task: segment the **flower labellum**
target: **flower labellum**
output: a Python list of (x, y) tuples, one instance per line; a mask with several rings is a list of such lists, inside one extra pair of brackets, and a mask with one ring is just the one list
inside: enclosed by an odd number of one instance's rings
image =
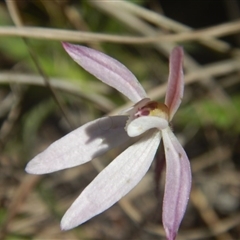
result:
[(74, 228), (109, 208), (118, 201), (140, 182), (150, 167), (162, 138), (163, 140), (166, 162), (166, 179), (163, 206), (163, 224), (168, 240), (176, 239), (177, 232), (185, 212), (191, 188), (191, 174), (190, 165), (187, 155), (170, 128), (169, 124), (180, 105), (183, 96), (184, 84), (182, 65), (183, 59), (183, 51), (181, 47), (174, 48), (170, 57), (170, 71), (166, 96), (164, 104), (149, 100), (145, 91), (134, 75), (123, 65), (116, 60), (98, 51), (82, 46), (63, 43), (63, 47), (67, 52), (80, 66), (100, 80), (114, 88), (130, 99), (135, 105), (128, 111), (129, 117), (122, 115), (102, 118), (90, 122), (78, 128), (52, 144), (44, 151), (31, 160), (26, 167), (27, 172), (33, 174), (44, 174), (76, 166), (88, 162), (134, 137), (138, 136), (137, 142), (130, 146), (108, 165), (83, 191), (63, 216), (61, 223), (61, 229), (66, 230)]

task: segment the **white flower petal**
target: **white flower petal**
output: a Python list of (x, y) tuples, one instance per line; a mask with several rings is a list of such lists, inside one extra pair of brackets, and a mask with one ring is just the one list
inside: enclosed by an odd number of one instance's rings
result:
[(41, 174), (48, 173), (76, 166), (87, 162), (113, 148), (128, 140), (129, 137), (124, 129), (127, 120), (127, 116), (110, 116), (95, 120), (86, 124), (71, 132), (62, 138), (52, 144), (44, 151), (38, 155), (29, 162), (26, 167), (26, 172), (34, 174)]
[(119, 200), (131, 190), (143, 177), (145, 175), (151, 164), (157, 149), (160, 142), (160, 133), (156, 131), (151, 131), (145, 135), (136, 143), (128, 148), (106, 167), (84, 190), (80, 196), (75, 201), (65, 214), (61, 222), (61, 226), (63, 230), (68, 230), (79, 225), (107, 209)]
[(92, 74), (100, 80), (107, 84), (116, 89), (130, 99), (134, 103), (139, 101), (147, 96), (145, 91), (134, 75), (122, 64), (116, 60), (101, 52), (83, 46), (75, 45), (67, 43), (63, 43), (63, 46), (68, 53), (79, 65)]
[(142, 116), (140, 117), (135, 119), (127, 125), (127, 132), (130, 137), (135, 137), (140, 135), (150, 129), (155, 128), (161, 130), (167, 127), (168, 125), (168, 121), (165, 119), (159, 117), (151, 116)]
[(166, 177), (165, 190), (163, 204), (163, 223), (168, 239), (175, 239), (178, 229), (184, 215), (187, 205), (191, 188), (191, 173), (190, 164), (187, 155), (175, 136), (172, 132), (170, 128), (162, 130), (162, 135), (165, 153), (166, 159)]

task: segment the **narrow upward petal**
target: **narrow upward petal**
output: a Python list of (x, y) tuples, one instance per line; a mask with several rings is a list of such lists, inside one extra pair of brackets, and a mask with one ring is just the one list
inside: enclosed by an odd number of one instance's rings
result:
[(140, 135), (150, 129), (155, 128), (161, 130), (167, 127), (168, 126), (168, 122), (166, 119), (158, 117), (152, 116), (142, 116), (138, 118), (137, 118), (130, 122), (128, 126), (127, 127), (127, 132), (130, 137), (135, 137)]
[(63, 46), (68, 53), (79, 65), (92, 74), (100, 80), (107, 84), (116, 89), (130, 99), (134, 103), (139, 101), (147, 96), (145, 91), (134, 75), (122, 64), (116, 60), (98, 51), (83, 46), (75, 45), (67, 43), (63, 43)]
[(184, 215), (188, 201), (191, 187), (191, 173), (190, 164), (187, 155), (175, 136), (172, 132), (170, 128), (162, 130), (162, 135), (165, 153), (166, 159), (166, 177), (165, 190), (163, 204), (163, 223), (166, 233), (168, 240), (174, 240), (176, 236), (178, 229)]
[(180, 105), (183, 97), (184, 87), (184, 83), (183, 66), (183, 57), (184, 55), (183, 50), (181, 47), (177, 47), (175, 48), (174, 48), (170, 56), (169, 69), (169, 74), (168, 85), (165, 100), (165, 104), (168, 106), (169, 110), (170, 118), (170, 122)]
[(34, 174), (43, 174), (52, 172), (76, 166), (87, 162), (113, 148), (128, 140), (129, 138), (124, 128), (127, 120), (127, 116), (112, 116), (98, 119), (88, 123), (71, 132), (51, 145), (44, 151), (31, 160), (26, 167), (26, 172)]
[(106, 210), (119, 200), (131, 190), (143, 177), (145, 175), (151, 164), (157, 149), (160, 142), (160, 133), (152, 130), (145, 135), (136, 143), (128, 148), (106, 167), (85, 189), (82, 193), (75, 201), (65, 214), (61, 222), (61, 226), (63, 230), (68, 230), (77, 226), (88, 220), (98, 214)]

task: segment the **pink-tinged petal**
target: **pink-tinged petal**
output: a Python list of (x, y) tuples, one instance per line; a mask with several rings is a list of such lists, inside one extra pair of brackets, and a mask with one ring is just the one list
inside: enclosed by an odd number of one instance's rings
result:
[(138, 102), (134, 104), (134, 105), (126, 109), (125, 109), (120, 113), (126, 114), (130, 114), (130, 116), (132, 111), (136, 112), (135, 108), (136, 109), (139, 109), (143, 107), (149, 102), (152, 100), (149, 98), (145, 98), (143, 99), (142, 99)]
[(44, 151), (35, 157), (27, 164), (26, 169), (27, 172), (33, 174), (43, 174), (52, 172), (76, 166), (87, 162), (98, 156), (103, 154), (110, 149), (115, 147), (128, 140), (129, 137), (124, 129), (127, 120), (127, 116), (110, 116), (95, 120), (86, 124), (71, 132), (62, 138), (52, 144)]
[(83, 46), (75, 45), (67, 43), (63, 43), (63, 46), (67, 52), (79, 65), (92, 74), (97, 78), (112, 87), (116, 89), (130, 99), (134, 103), (139, 101), (147, 96), (145, 91), (134, 75), (122, 64), (116, 60), (101, 52)]
[(165, 103), (168, 107), (169, 108), (170, 120), (171, 120), (179, 107), (181, 103), (183, 97), (184, 87), (183, 63), (183, 61), (184, 53), (182, 47), (177, 47), (175, 48), (174, 48), (170, 56), (169, 70), (169, 74), (168, 85), (165, 99)]
[(64, 230), (68, 230), (77, 226), (83, 223), (96, 215), (97, 215), (109, 208), (129, 192), (143, 177), (145, 175), (151, 164), (157, 149), (160, 142), (160, 133), (156, 131), (151, 131), (145, 135), (136, 143), (128, 148), (106, 167), (84, 190), (71, 206), (65, 214), (61, 222), (61, 228)]
[(172, 132), (170, 128), (162, 130), (162, 135), (165, 153), (166, 161), (166, 177), (165, 190), (163, 204), (163, 223), (166, 233), (168, 240), (174, 240), (176, 236), (178, 229), (183, 217), (188, 203), (191, 186), (191, 173), (190, 164), (187, 155), (175, 136)]
[(155, 128), (159, 129), (160, 130), (164, 129), (168, 126), (168, 122), (166, 119), (158, 117), (152, 116), (142, 116), (140, 117), (135, 119), (128, 124), (127, 128), (127, 132), (130, 137), (135, 137), (140, 135), (150, 129)]

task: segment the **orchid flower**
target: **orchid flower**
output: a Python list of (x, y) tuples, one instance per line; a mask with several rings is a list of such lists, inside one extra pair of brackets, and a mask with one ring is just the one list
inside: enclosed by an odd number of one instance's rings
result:
[(133, 102), (133, 106), (126, 111), (129, 116), (121, 115), (101, 118), (88, 123), (71, 132), (51, 145), (44, 151), (31, 160), (26, 167), (27, 172), (33, 174), (44, 174), (76, 166), (85, 163), (134, 137), (138, 137), (136, 142), (125, 150), (104, 169), (97, 176), (83, 191), (63, 216), (61, 223), (62, 230), (69, 230), (85, 222), (109, 208), (118, 201), (140, 182), (150, 167), (162, 138), (164, 147), (166, 163), (166, 178), (163, 205), (163, 224), (168, 240), (175, 239), (179, 226), (184, 215), (189, 197), (191, 185), (191, 172), (188, 158), (184, 150), (171, 130), (170, 123), (180, 104), (183, 96), (184, 84), (182, 65), (183, 57), (183, 51), (181, 47), (176, 47), (172, 52), (170, 58), (170, 72), (165, 103), (158, 103), (149, 99), (145, 91), (134, 75), (123, 65), (116, 60), (98, 51), (82, 46), (63, 43), (63, 46), (67, 52), (78, 64), (97, 78), (122, 93)]

